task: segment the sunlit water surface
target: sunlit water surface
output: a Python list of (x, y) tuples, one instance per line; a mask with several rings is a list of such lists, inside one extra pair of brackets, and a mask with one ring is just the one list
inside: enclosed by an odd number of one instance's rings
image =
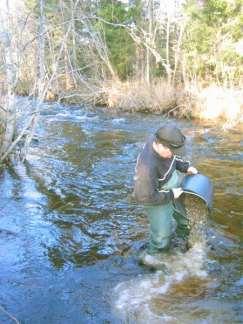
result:
[[(12, 323), (16, 319), (21, 323), (215, 323), (243, 323), (243, 254), (242, 250), (243, 232), (243, 143), (242, 128), (224, 132), (217, 128), (184, 121), (176, 122), (188, 138), (184, 153), (201, 172), (212, 178), (215, 187), (214, 206), (209, 219), (208, 245), (196, 244), (189, 252), (167, 255), (165, 259), (169, 272), (152, 272), (138, 265), (136, 256), (142, 244), (147, 240), (148, 224), (142, 209), (131, 202), (129, 196), (132, 190), (134, 169), (137, 156), (147, 136), (162, 124), (164, 117), (148, 115), (131, 115), (106, 113), (102, 110), (92, 110), (85, 107), (65, 107), (55, 104), (43, 106), (39, 126), (25, 165), (18, 163), (13, 167), (2, 171), (0, 178), (1, 195), (0, 202), (0, 323)], [(25, 104), (25, 99), (21, 99), (19, 104)]]

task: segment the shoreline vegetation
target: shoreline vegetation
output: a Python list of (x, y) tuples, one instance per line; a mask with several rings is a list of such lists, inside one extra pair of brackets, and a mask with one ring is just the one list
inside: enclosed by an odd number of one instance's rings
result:
[(243, 89), (232, 88), (232, 89), (212, 84), (210, 86), (204, 87), (192, 83), (185, 86), (184, 84), (173, 86), (163, 79), (159, 79), (148, 85), (146, 82), (133, 80), (123, 82), (116, 80), (105, 81), (98, 89), (92, 93), (86, 92), (81, 89), (69, 89), (67, 93), (61, 97), (50, 92), (46, 99), (51, 101), (56, 100), (63, 103), (70, 104), (77, 104), (81, 102), (89, 104), (93, 106), (104, 106), (111, 111), (136, 113), (136, 112), (166, 115), (168, 117), (175, 117), (181, 119), (190, 119), (220, 123), (226, 127), (234, 126), (243, 122)]
[[(203, 1), (189, 0), (170, 2), (163, 0), (136, 0), (132, 1), (106, 0), (93, 1), (83, 0), (23, 0), (13, 1), (3, 0), (0, 17), (0, 162), (7, 160), (15, 151), (23, 162), (35, 132), (42, 101), (46, 100), (72, 104), (87, 103), (94, 106), (106, 106), (108, 111), (141, 112), (160, 114), (170, 117), (185, 118), (221, 124), (223, 129), (229, 129), (243, 123), (243, 40), (242, 36), (243, 8), (241, 0), (231, 0)], [(36, 97), (38, 103), (31, 113), (21, 131), (17, 132), (18, 115), (15, 100), (16, 95)]]

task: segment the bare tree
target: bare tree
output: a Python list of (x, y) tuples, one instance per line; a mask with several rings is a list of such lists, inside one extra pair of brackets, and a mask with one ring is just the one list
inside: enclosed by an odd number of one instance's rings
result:
[(39, 12), (40, 10), (38, 27), (37, 44), (37, 94), (38, 102), (37, 106), (34, 110), (30, 120), (28, 131), (26, 129), (26, 135), (24, 144), (21, 150), (21, 158), (23, 162), (26, 157), (31, 141), (34, 135), (39, 115), (39, 107), (44, 100), (45, 84), (45, 35), (46, 31), (45, 22), (45, 0), (39, 0)]
[(38, 41), (37, 43), (38, 53), (37, 58), (38, 56), (37, 76), (38, 88), (37, 86), (38, 96), (41, 100), (42, 94), (44, 90), (45, 70), (45, 38), (46, 38), (45, 34), (46, 30), (45, 21), (45, 0), (39, 0), (39, 8), (40, 12), (39, 16), (38, 33), (38, 38), (37, 36)]
[(8, 0), (3, 0), (2, 7), (0, 13), (0, 38), (2, 53), (3, 66), (5, 73), (6, 86), (3, 87), (3, 94), (2, 92), (3, 101), (2, 122), (4, 131), (0, 150), (1, 158), (5, 156), (5, 154), (8, 150), (12, 142), (14, 136), (16, 123), (16, 116), (15, 97), (14, 90), (16, 83), (16, 67), (14, 63), (13, 56), (13, 45), (11, 29), (11, 20), (10, 9)]
[[(148, 36), (147, 41), (151, 46), (153, 36), (154, 14), (154, 1), (152, 0), (148, 0)], [(150, 84), (150, 72), (151, 56), (151, 52), (149, 48), (150, 47), (146, 47), (146, 76), (145, 78), (147, 83)]]

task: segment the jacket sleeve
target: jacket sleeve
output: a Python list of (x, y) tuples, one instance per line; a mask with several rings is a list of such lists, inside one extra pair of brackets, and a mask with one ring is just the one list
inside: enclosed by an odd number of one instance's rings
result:
[(176, 169), (182, 172), (186, 173), (190, 165), (190, 162), (188, 161), (183, 160), (180, 156), (175, 156), (176, 164)]

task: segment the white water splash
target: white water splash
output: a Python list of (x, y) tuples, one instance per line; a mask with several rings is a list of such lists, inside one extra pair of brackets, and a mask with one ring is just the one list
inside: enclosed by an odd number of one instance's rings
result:
[(151, 311), (151, 301), (155, 298), (169, 293), (171, 287), (191, 277), (197, 277), (202, 280), (207, 277), (207, 273), (204, 269), (204, 265), (206, 260), (206, 244), (198, 243), (185, 253), (179, 253), (172, 255), (165, 255), (163, 261), (169, 273), (165, 275), (162, 271), (158, 271), (145, 276), (140, 276), (127, 282), (124, 282), (117, 285), (114, 290), (115, 300), (114, 306), (115, 310), (119, 317), (128, 322), (145, 323), (161, 323), (174, 322), (175, 318), (170, 315), (164, 313), (159, 316)]
[(116, 119), (112, 119), (112, 124), (120, 124), (125, 122), (125, 118), (114, 118)]

